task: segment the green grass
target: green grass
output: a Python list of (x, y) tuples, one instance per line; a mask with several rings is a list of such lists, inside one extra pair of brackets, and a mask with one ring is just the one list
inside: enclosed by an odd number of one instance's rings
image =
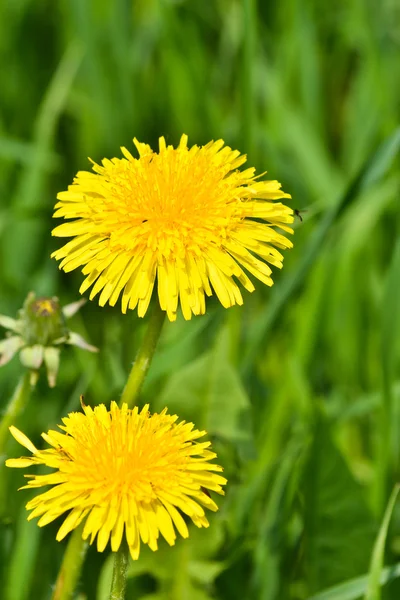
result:
[[(377, 597), (380, 580), (382, 600), (396, 600), (400, 593), (400, 508), (395, 503), (388, 530), (382, 520), (400, 471), (400, 319), (399, 148), (400, 42), (399, 7), (391, 1), (340, 0), (332, 4), (317, 1), (186, 0), (17, 0), (0, 3), (0, 53), (4, 67), (0, 71), (0, 313), (14, 316), (28, 292), (59, 296), (64, 304), (77, 298), (81, 274), (62, 274), (49, 256), (58, 244), (50, 235), (56, 193), (67, 187), (76, 171), (90, 167), (86, 157), (119, 156), (119, 145), (130, 147), (133, 136), (154, 145), (161, 134), (175, 145), (184, 131), (193, 145), (221, 137), (248, 155), (250, 164), (280, 180), (293, 197), (293, 207), (307, 210), (296, 224), (293, 250), (286, 253), (284, 267), (271, 290), (259, 284), (254, 294), (245, 294), (244, 306), (226, 311), (211, 299), (206, 316), (167, 325), (141, 397), (156, 409), (165, 406), (208, 430), (229, 479), (227, 494), (208, 530), (191, 529), (188, 541), (180, 540), (172, 550), (164, 543), (157, 554), (145, 551), (129, 571), (128, 598), (167, 599), (342, 600)], [(64, 351), (57, 388), (49, 391), (43, 376), (31, 402), (16, 424), (35, 441), (69, 411), (78, 408), (80, 393), (92, 404), (118, 399), (145, 324), (133, 314), (122, 316), (117, 309), (101, 308), (89, 302), (70, 325), (102, 350), (96, 357), (74, 349)], [(16, 492), (23, 483), (21, 472), (6, 473), (6, 505), (0, 525), (0, 597), (5, 600), (49, 599), (66, 544), (54, 541), (58, 523), (40, 529), (26, 520), (27, 491)], [(108, 549), (102, 556), (92, 547), (87, 556), (76, 599), (101, 600), (108, 598), (112, 564)], [(0, 370), (0, 406), (6, 406), (22, 370), (16, 359)], [(7, 456), (20, 456), (20, 448), (11, 438), (6, 448)], [(379, 572), (382, 564), (396, 567)]]

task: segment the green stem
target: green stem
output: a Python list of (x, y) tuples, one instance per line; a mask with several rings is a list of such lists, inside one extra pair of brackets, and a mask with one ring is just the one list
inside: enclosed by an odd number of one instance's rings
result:
[(156, 302), (149, 320), (147, 332), (134, 362), (126, 384), (122, 393), (120, 401), (120, 407), (125, 402), (131, 409), (135, 404), (146, 375), (150, 366), (162, 328), (166, 315), (165, 311), (162, 311), (157, 301)]
[(21, 378), (6, 408), (3, 416), (0, 422), (0, 515), (4, 515), (7, 504), (7, 470), (4, 463), (5, 455), (5, 449), (7, 441), (11, 435), (9, 432), (9, 428), (16, 420), (23, 411), (29, 400), (30, 394), (34, 387), (31, 383), (31, 376), (30, 372), (26, 372)]
[(0, 455), (4, 454), (5, 445), (9, 434), (9, 427), (14, 423), (25, 407), (29, 399), (33, 387), (30, 382), (30, 372), (26, 372), (21, 378), (12, 397), (9, 402), (5, 410), (4, 415), (0, 423)]
[(126, 580), (126, 574), (129, 556), (128, 546), (125, 540), (121, 544), (119, 550), (115, 553), (113, 573), (110, 595), (110, 600), (125, 600)]
[(62, 564), (60, 568), (52, 597), (52, 600), (72, 600), (74, 592), (81, 570), (88, 546), (88, 542), (82, 540), (83, 523), (78, 528), (74, 530), (69, 539), (64, 555)]

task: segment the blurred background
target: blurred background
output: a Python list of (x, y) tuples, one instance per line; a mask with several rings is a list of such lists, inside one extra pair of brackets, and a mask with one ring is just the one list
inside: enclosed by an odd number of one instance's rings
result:
[[(295, 224), (294, 249), (286, 253), (283, 272), (275, 272), (272, 290), (259, 283), (254, 294), (245, 293), (244, 306), (226, 310), (211, 299), (206, 316), (167, 324), (141, 397), (156, 410), (164, 406), (207, 429), (229, 480), (227, 494), (207, 531), (192, 527), (189, 540), (179, 540), (172, 550), (164, 542), (156, 555), (145, 549), (129, 573), (128, 597), (161, 600), (257, 599), (264, 600), (346, 600), (364, 597), (374, 541), (400, 469), (400, 433), (399, 310), (400, 296), (399, 181), (400, 3), (396, 0), (338, 0), (332, 4), (311, 0), (3, 0), (0, 5), (0, 313), (15, 316), (30, 289), (41, 295), (57, 295), (63, 304), (77, 299), (81, 273), (62, 274), (49, 255), (60, 243), (50, 235), (56, 193), (67, 188), (77, 170), (90, 169), (89, 159), (119, 156), (121, 144), (132, 150), (132, 137), (155, 146), (160, 135), (175, 146), (184, 131), (193, 145), (220, 138), (248, 155), (248, 165), (283, 183), (294, 208), (303, 211)], [(78, 409), (80, 393), (90, 405), (118, 398), (147, 322), (89, 302), (69, 323), (102, 351), (94, 356), (74, 348), (63, 351), (57, 388), (50, 390), (43, 375), (27, 409), (15, 424), (36, 442), (69, 411)], [(23, 483), (21, 471), (7, 473), (7, 505), (0, 522), (1, 599), (8, 600), (49, 599), (65, 545), (54, 541), (59, 522), (40, 529), (26, 518), (27, 491), (16, 492)], [(107, 599), (112, 565), (109, 550), (101, 554), (89, 549), (76, 599)], [(386, 541), (384, 563), (398, 567), (385, 573), (389, 582), (381, 592), (386, 600), (400, 597), (400, 506), (394, 509)], [(5, 407), (23, 370), (17, 357), (0, 371), (0, 406)], [(22, 450), (11, 438), (7, 445), (7, 456), (19, 456)]]

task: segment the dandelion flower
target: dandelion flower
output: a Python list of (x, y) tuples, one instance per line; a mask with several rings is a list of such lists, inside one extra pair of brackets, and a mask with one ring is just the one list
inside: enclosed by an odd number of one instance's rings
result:
[(187, 136), (183, 135), (177, 148), (167, 146), (162, 136), (159, 141), (159, 153), (153, 152), (149, 145), (133, 140), (140, 156), (135, 159), (125, 147), (121, 148), (123, 158), (104, 159), (101, 166), (93, 162), (93, 172), (79, 171), (68, 191), (59, 193), (54, 216), (72, 220), (58, 226), (52, 231), (53, 236), (74, 238), (52, 254), (65, 272), (81, 267), (86, 278), (79, 289), (82, 294), (91, 286), (90, 300), (100, 293), (99, 304), (114, 306), (122, 294), (122, 312), (137, 308), (140, 318), (146, 314), (155, 285), (160, 305), (171, 321), (175, 320), (179, 303), (185, 320), (205, 312), (205, 295), (210, 296), (214, 291), (224, 308), (244, 303), (237, 281), (251, 293), (255, 288), (245, 271), (269, 286), (273, 285), (270, 264), (281, 269), (283, 257), (279, 249), (291, 248), (292, 244), (277, 228), (292, 234), (293, 210), (276, 200), (291, 197), (282, 191), (279, 181), (260, 181), (252, 168), (238, 170), (247, 157), (225, 145), (222, 140), (188, 148)]
[(217, 473), (223, 468), (210, 462), (217, 455), (209, 450), (210, 442), (197, 442), (207, 432), (194, 429), (193, 423), (177, 422), (178, 417), (169, 415), (166, 408), (159, 414), (150, 415), (147, 404), (140, 413), (137, 408), (128, 409), (126, 403), (121, 408), (113, 401), (109, 412), (103, 404), (93, 409), (83, 405), (83, 412), (70, 413), (59, 427), (63, 433), (51, 430), (41, 435), (51, 448), (39, 451), (24, 434), (12, 426), (10, 430), (15, 439), (32, 453), (32, 457), (6, 460), (6, 466), (23, 468), (35, 465), (45, 465), (56, 470), (49, 474), (32, 476), (22, 490), (50, 486), (49, 490), (29, 501), (26, 508), (31, 511), (28, 520), (39, 516), (38, 526), (43, 526), (69, 512), (57, 533), (57, 540), (61, 540), (84, 520), (83, 539), (90, 538), (91, 544), (97, 536), (97, 550), (103, 551), (111, 539), (111, 551), (117, 551), (125, 534), (132, 559), (138, 559), (141, 541), (155, 551), (160, 532), (170, 546), (174, 544), (177, 530), (184, 538), (188, 537), (188, 527), (181, 513), (187, 515), (197, 527), (209, 527), (203, 506), (215, 512), (218, 508), (207, 491), (223, 494), (222, 486), (227, 480)]

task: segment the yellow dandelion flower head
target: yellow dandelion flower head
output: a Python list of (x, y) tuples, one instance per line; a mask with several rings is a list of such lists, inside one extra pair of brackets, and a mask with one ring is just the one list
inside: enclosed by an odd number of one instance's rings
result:
[(238, 170), (247, 157), (225, 145), (222, 140), (188, 148), (187, 136), (183, 135), (177, 148), (167, 146), (162, 136), (159, 141), (159, 153), (153, 152), (149, 145), (133, 140), (140, 156), (135, 159), (125, 147), (121, 148), (123, 158), (104, 159), (101, 166), (93, 162), (93, 172), (79, 171), (68, 191), (59, 193), (54, 216), (72, 220), (58, 226), (51, 232), (54, 236), (74, 238), (52, 254), (65, 272), (81, 267), (86, 278), (79, 289), (82, 294), (92, 285), (90, 300), (100, 293), (99, 305), (115, 305), (122, 293), (122, 312), (137, 308), (139, 316), (145, 316), (156, 284), (160, 305), (171, 321), (175, 320), (179, 303), (185, 320), (205, 312), (205, 295), (210, 296), (214, 291), (222, 305), (227, 308), (244, 302), (237, 281), (250, 292), (255, 289), (245, 270), (267, 285), (272, 285), (270, 264), (281, 269), (283, 257), (279, 249), (291, 248), (292, 244), (277, 228), (292, 234), (293, 210), (276, 200), (291, 197), (282, 191), (279, 181), (259, 181), (253, 168)]
[(57, 534), (57, 540), (61, 540), (84, 520), (83, 538), (93, 542), (97, 535), (97, 550), (103, 551), (111, 539), (111, 550), (117, 551), (125, 534), (132, 558), (138, 559), (141, 541), (155, 551), (160, 532), (170, 545), (175, 544), (176, 530), (185, 538), (189, 536), (187, 525), (181, 513), (186, 514), (197, 527), (209, 527), (203, 506), (215, 512), (218, 508), (207, 490), (222, 494), (226, 479), (217, 473), (223, 468), (210, 462), (217, 455), (209, 450), (210, 442), (197, 442), (207, 432), (194, 429), (193, 423), (177, 422), (178, 416), (167, 415), (167, 408), (159, 414), (150, 414), (147, 405), (139, 412), (137, 408), (128, 409), (126, 403), (121, 408), (113, 401), (109, 412), (103, 404), (93, 408), (83, 406), (83, 412), (70, 413), (59, 427), (62, 432), (51, 430), (41, 435), (51, 448), (39, 451), (24, 434), (13, 426), (10, 431), (18, 442), (32, 452), (33, 457), (6, 460), (6, 466), (23, 468), (35, 465), (45, 465), (56, 470), (49, 474), (31, 476), (26, 486), (20, 489), (28, 489), (52, 486), (49, 490), (29, 501), (25, 508), (32, 511), (27, 520), (39, 517), (38, 526), (44, 526), (64, 514), (68, 513)]

